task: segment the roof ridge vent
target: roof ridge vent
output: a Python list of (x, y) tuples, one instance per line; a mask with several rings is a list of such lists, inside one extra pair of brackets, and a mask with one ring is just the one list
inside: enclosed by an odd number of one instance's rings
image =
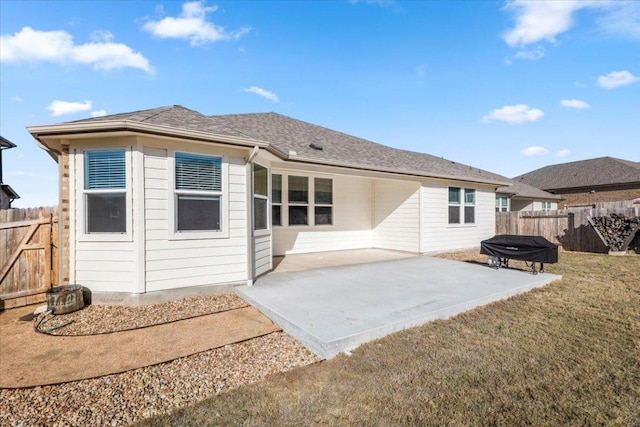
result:
[(309, 146), (314, 149), (316, 150), (323, 151), (323, 145), (319, 143), (312, 142)]

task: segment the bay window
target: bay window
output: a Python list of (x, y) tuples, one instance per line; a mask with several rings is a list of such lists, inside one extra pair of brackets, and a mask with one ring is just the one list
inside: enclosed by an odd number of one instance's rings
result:
[(175, 152), (175, 232), (204, 231), (222, 231), (222, 158), (217, 156), (200, 155), (187, 153), (181, 153)]
[(84, 182), (85, 220), (85, 230), (86, 234), (101, 233), (114, 233), (125, 234), (127, 230), (127, 216), (126, 149), (120, 148), (118, 149), (92, 150), (84, 150)]

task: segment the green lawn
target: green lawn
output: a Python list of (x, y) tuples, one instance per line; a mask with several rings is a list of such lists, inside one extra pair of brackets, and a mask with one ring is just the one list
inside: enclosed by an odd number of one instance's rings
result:
[[(621, 257), (562, 252), (558, 264), (545, 266), (547, 272), (563, 275), (563, 279), (529, 293), (473, 310), (448, 320), (439, 321), (395, 334), (362, 346), (350, 356), (341, 355), (331, 360), (272, 377), (260, 383), (227, 392), (172, 414), (148, 419), (141, 425), (260, 425), (264, 426), (339, 425), (468, 425), (479, 426), (496, 425), (519, 426), (609, 425), (640, 426), (640, 256)], [(473, 252), (453, 257), (469, 261), (478, 259)]]

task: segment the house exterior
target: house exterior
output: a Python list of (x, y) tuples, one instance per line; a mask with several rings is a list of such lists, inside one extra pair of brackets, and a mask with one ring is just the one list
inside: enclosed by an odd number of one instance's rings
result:
[(15, 144), (0, 135), (0, 209), (11, 209), (11, 204), (15, 199), (19, 199), (20, 197), (9, 185), (4, 183), (3, 174), (3, 163), (2, 152), (6, 149), (16, 148)]
[(27, 128), (32, 135), (60, 164), (60, 268), (63, 283), (80, 283), (96, 293), (142, 294), (150, 292), (209, 285), (251, 284), (256, 277), (272, 269), (272, 256), (300, 253), (366, 248), (379, 248), (424, 253), (478, 247), (480, 241), (495, 234), (495, 189), (507, 184), (502, 176), (429, 155), (396, 149), (274, 113), (207, 116), (178, 105), (71, 122)]
[(562, 204), (567, 206), (602, 202), (630, 200), (640, 197), (640, 163), (611, 157), (602, 157), (586, 160), (547, 166), (519, 176), (513, 179), (553, 194), (562, 196), (563, 200)]
[(499, 187), (496, 191), (496, 212), (521, 211), (538, 211), (557, 210), (559, 202), (563, 199), (561, 196), (555, 195), (515, 180), (508, 180), (509, 186)]

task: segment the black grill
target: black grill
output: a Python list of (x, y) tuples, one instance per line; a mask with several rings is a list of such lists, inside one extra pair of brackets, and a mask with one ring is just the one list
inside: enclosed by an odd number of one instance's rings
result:
[(497, 235), (490, 239), (485, 240), (481, 242), (481, 246), (480, 253), (490, 256), (489, 263), (497, 268), (504, 267), (508, 267), (508, 263), (510, 259), (520, 260), (532, 263), (532, 273), (537, 274), (535, 263), (540, 263), (540, 272), (544, 272), (544, 263), (557, 263), (558, 259), (558, 246), (539, 236)]

